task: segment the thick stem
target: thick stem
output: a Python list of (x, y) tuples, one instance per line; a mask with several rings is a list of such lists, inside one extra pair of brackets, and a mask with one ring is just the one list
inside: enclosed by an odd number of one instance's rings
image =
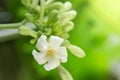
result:
[(21, 23), (13, 23), (9, 24), (0, 24), (0, 29), (18, 29), (21, 25)]
[(41, 9), (40, 18), (40, 24), (43, 24), (44, 22), (44, 18), (45, 6), (45, 0), (40, 0), (41, 5)]
[(15, 23), (4, 24), (0, 24), (0, 29), (17, 29), (24, 24), (25, 20), (21, 21), (23, 22)]

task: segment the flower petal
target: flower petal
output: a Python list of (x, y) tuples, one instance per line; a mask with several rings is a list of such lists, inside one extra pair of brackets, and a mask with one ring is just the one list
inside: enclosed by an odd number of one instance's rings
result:
[(44, 65), (44, 67), (47, 71), (51, 71), (50, 70), (54, 69), (60, 65), (60, 63), (59, 59), (57, 59), (54, 57), (48, 57), (48, 63)]
[(47, 62), (46, 54), (44, 53), (39, 53), (35, 50), (33, 50), (32, 53), (34, 58), (39, 64), (43, 64)]
[(61, 47), (59, 46), (63, 43), (63, 39), (57, 36), (50, 36), (49, 42), (50, 46), (51, 47), (55, 49), (57, 49), (59, 47)]
[(46, 38), (48, 38), (44, 35), (41, 35), (41, 36), (38, 41), (36, 45), (36, 47), (39, 51), (43, 52), (47, 50), (48, 46), (48, 44)]
[(65, 47), (62, 47), (58, 48), (58, 49), (56, 53), (56, 57), (59, 59), (60, 59), (61, 62), (66, 62), (67, 60), (67, 55), (68, 57), (67, 52), (67, 51)]

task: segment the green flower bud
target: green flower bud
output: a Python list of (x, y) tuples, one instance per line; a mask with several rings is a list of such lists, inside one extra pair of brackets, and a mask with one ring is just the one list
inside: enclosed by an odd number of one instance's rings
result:
[(57, 10), (53, 10), (48, 17), (47, 24), (46, 22), (47, 25), (55, 23), (56, 19), (57, 21), (58, 11)]
[(30, 42), (32, 44), (33, 44), (38, 40), (36, 39), (31, 39)]
[(60, 24), (64, 24), (63, 25), (71, 20), (76, 17), (76, 13), (77, 14), (75, 10), (71, 10), (71, 11), (63, 13), (59, 19), (56, 23), (56, 25)]
[(69, 22), (65, 24), (63, 28), (64, 31), (67, 32), (71, 31), (74, 27), (74, 23), (73, 22)]
[(67, 47), (71, 52), (72, 54), (80, 58), (83, 58), (85, 56), (85, 52), (80, 48), (76, 46), (71, 44), (68, 40), (65, 40), (63, 44), (63, 46)]
[(68, 45), (68, 48), (72, 53), (74, 55), (81, 58), (85, 56), (85, 52), (80, 48), (74, 45), (70, 45), (69, 47)]
[(25, 15), (28, 20), (33, 23), (36, 24), (36, 22), (33, 16), (31, 15), (33, 14), (27, 13)]
[(33, 0), (21, 0), (22, 4), (27, 7), (29, 7), (31, 5), (31, 1)]
[(38, 14), (40, 14), (40, 6), (38, 5), (36, 6), (35, 7), (35, 8), (30, 10), (30, 12), (34, 12)]
[(53, 10), (58, 10), (62, 8), (63, 7), (63, 3), (61, 2), (56, 2), (52, 3), (48, 5), (46, 5), (46, 10), (50, 11)]
[(52, 28), (54, 32), (56, 32), (63, 31), (62, 26), (58, 25), (60, 26), (55, 26)]
[(60, 65), (60, 66), (57, 67), (58, 71), (59, 74), (62, 79), (63, 80), (73, 80), (72, 76), (71, 75), (64, 67)]
[(60, 11), (60, 13), (62, 13), (66, 11), (68, 11), (72, 8), (72, 4), (69, 2), (65, 2), (63, 7)]
[(61, 36), (62, 33), (63, 35), (64, 31), (59, 31), (54, 33), (54, 34), (58, 36)]
[(68, 39), (70, 37), (68, 33), (64, 33), (59, 36), (65, 39)]
[(24, 26), (23, 26), (19, 28), (18, 31), (21, 35), (28, 36), (30, 36), (34, 38), (37, 38), (37, 33), (31, 29)]

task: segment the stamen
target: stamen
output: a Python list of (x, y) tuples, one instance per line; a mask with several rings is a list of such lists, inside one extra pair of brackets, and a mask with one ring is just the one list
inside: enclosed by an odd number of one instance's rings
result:
[(47, 53), (48, 55), (53, 56), (55, 53), (56, 52), (52, 49), (49, 49)]

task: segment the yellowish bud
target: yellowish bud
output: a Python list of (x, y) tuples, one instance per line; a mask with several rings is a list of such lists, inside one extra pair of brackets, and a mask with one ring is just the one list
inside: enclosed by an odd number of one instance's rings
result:
[(64, 24), (68, 22), (74, 18), (75, 18), (77, 13), (76, 12), (75, 10), (71, 10), (71, 11), (63, 13), (59, 19), (56, 23), (57, 24)]
[(69, 22), (65, 24), (63, 28), (64, 30), (64, 31), (68, 32), (72, 30), (74, 27), (74, 23), (73, 22)]
[(26, 36), (32, 36), (33, 38), (37, 38), (37, 33), (31, 29), (23, 26), (18, 29), (20, 34)]
[(53, 10), (58, 10), (62, 8), (63, 7), (63, 3), (61, 2), (56, 2), (52, 3), (48, 5), (46, 5), (46, 10), (50, 11)]
[(74, 55), (81, 58), (85, 56), (85, 52), (80, 48), (74, 45), (70, 45), (69, 47), (68, 45), (68, 48), (72, 53)]
[(71, 75), (64, 67), (60, 65), (61, 66), (58, 66), (57, 70), (58, 68), (58, 72), (59, 74), (62, 79), (63, 80), (73, 80), (72, 76)]
[(65, 2), (63, 8), (59, 11), (62, 13), (71, 9), (72, 8), (72, 4), (68, 1), (69, 2)]

